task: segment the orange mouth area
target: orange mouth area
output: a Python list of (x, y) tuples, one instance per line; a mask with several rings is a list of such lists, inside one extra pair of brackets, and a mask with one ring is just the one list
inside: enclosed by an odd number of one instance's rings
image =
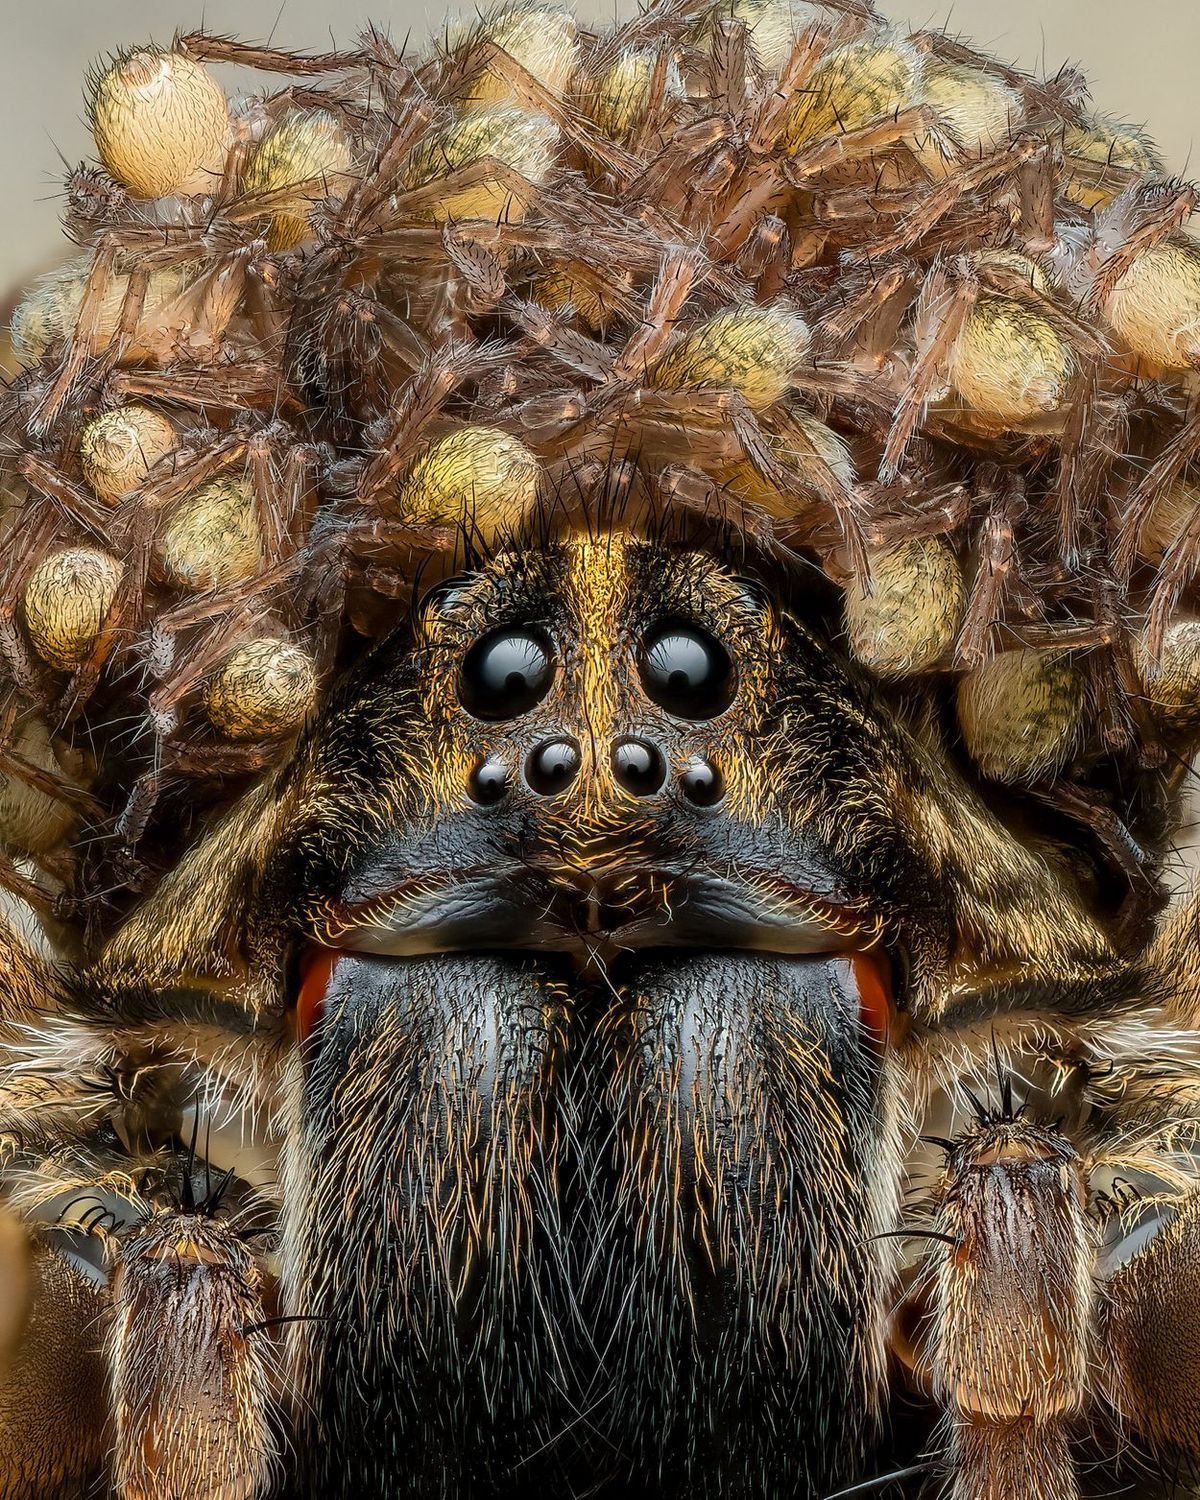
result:
[[(860, 1024), (874, 1047), (882, 1052), (894, 1037), (899, 1018), (892, 976), (892, 966), (882, 945), (865, 949), (841, 951), (823, 955), (823, 960), (846, 968), (849, 982), (846, 988), (858, 996)], [(311, 945), (304, 949), (299, 959), (299, 982), (290, 1018), (296, 1042), (303, 1046), (320, 1026), (328, 993), (338, 964), (345, 959), (353, 959), (355, 954), (342, 949)]]

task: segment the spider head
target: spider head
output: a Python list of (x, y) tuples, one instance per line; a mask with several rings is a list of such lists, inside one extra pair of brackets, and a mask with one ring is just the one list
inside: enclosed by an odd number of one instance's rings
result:
[(879, 926), (817, 828), (829, 750), (820, 701), (838, 690), (811, 639), (811, 664), (800, 663), (798, 632), (764, 590), (707, 555), (615, 535), (565, 541), (537, 552), (501, 553), (482, 571), (433, 590), (420, 613), (414, 637), (388, 643), (371, 659), (316, 752), (329, 793), (293, 849), (286, 882), (309, 893), (310, 935), (329, 947), (396, 955), (503, 948), (564, 952), (579, 963), (608, 963), (639, 947), (717, 946), (793, 952), (830, 951), (874, 942)]
[(424, 599), (410, 628), (387, 638), (345, 681), (283, 775), (257, 806), (258, 871), (243, 940), (262, 956), (318, 949), (393, 957), (508, 951), (558, 955), (578, 968), (610, 971), (643, 949), (696, 949), (800, 955), (901, 954), (906, 987), (899, 1004), (933, 1016), (958, 1003), (988, 1014), (1029, 983), (1081, 983), (1114, 959), (1069, 877), (1008, 830), (959, 775), (949, 748), (850, 665), (840, 645), (838, 616), (816, 590), (747, 571), (716, 552), (627, 532), (568, 536), (495, 554), (473, 573), (438, 584)]
[(710, 949), (779, 954), (890, 953), (903, 956), (903, 1007), (933, 1019), (956, 1007), (983, 1018), (1049, 985), (1058, 1005), (1087, 1006), (1091, 983), (1121, 967), (1068, 866), (982, 801), (935, 722), (896, 701), (851, 664), (842, 646), (840, 613), (814, 582), (758, 571), (711, 548), (613, 529), (572, 533), (498, 551), (474, 571), (433, 587), (406, 628), (395, 631), (348, 673), (281, 773), (258, 788), (183, 863), (109, 947), (105, 965), (116, 981), (239, 983), (258, 1009), (287, 1008), (298, 955), (308, 948), (396, 957), (507, 950), (558, 955), (575, 967), (607, 969), (643, 949)]

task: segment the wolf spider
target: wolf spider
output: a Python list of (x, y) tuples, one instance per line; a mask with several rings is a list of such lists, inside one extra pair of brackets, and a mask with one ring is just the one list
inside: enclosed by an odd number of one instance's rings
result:
[(2, 1124), (10, 1202), (28, 1222), (6, 1254), (33, 1310), (2, 1387), (0, 1447), (8, 1496), (70, 1495), (95, 1482), (118, 1497), (559, 1493), (818, 1496), (895, 1477), (905, 1492), (1063, 1500), (1125, 1461), (1136, 1477), (1200, 1455), (1193, 1395), (1200, 1364), (1193, 1272), (1200, 1249), (1195, 1137), (1200, 959), (1194, 906), (1183, 906), (1151, 942), (1111, 936), (1112, 875), (1027, 807), (986, 804), (962, 776), (952, 746), (844, 660), (832, 600), (766, 559), (750, 578), (744, 537), (734, 563), (691, 522), (645, 534), (626, 525), (532, 535), (439, 587), (343, 681), (290, 757), (217, 822), (91, 964), (64, 970), (9, 935)]
[[(942, 38), (916, 43), (1019, 94), (1012, 130), (973, 151), (910, 93), (845, 129), (789, 134), (827, 54), (881, 34), (865, 0), (836, 0), (769, 77), (735, 15), (700, 29), (701, 0), (665, 0), (620, 32), (654, 54), (641, 117), (619, 141), (486, 38), (414, 68), (378, 33), (356, 52), (304, 59), (195, 35), (193, 55), (297, 75), (239, 120), (214, 192), (141, 206), (93, 172), (72, 181), (69, 220), (93, 251), (75, 312), (2, 403), (24, 508), (4, 565), (0, 647), (21, 702), (109, 738), (96, 758), (128, 798), (70, 787), (14, 749), (16, 697), (0, 721), (0, 771), (82, 814), (75, 854), (117, 838), (136, 901), (103, 945), (50, 958), (51, 886), (2, 863), (5, 1005), (0, 1016), (0, 1268), (0, 1493), (137, 1500), (660, 1494), (666, 1500), (868, 1493), (1066, 1500), (1129, 1480), (1151, 1495), (1198, 1458), (1200, 921), (1194, 900), (1154, 927), (1181, 778), (1140, 723), (1127, 637), (1131, 539), (1109, 564), (1102, 493), (1145, 403), (1161, 402), (1128, 537), (1194, 455), (1198, 418), (1175, 391), (1137, 392), (1109, 334), (1117, 283), (1179, 228), (1190, 191), (1135, 183), (1093, 222), (1055, 198), (1063, 164), (1046, 127), (1078, 116), (1071, 78), (1042, 89)], [(953, 717), (954, 678), (1009, 648), (1089, 650), (1086, 754), (1009, 786), (969, 759)], [(867, 549), (943, 536), (975, 566), (961, 627), (923, 676), (881, 683), (850, 658), (839, 582), (864, 573)], [(521, 436), (538, 466), (537, 499), (497, 541), (407, 522), (397, 500), (419, 454), (466, 418)], [(261, 631), (303, 640), (329, 696), (296, 740), (218, 743), (192, 711), (216, 662)], [(19, 629), (22, 587), (48, 549), (85, 538), (122, 559), (121, 583), (85, 660), (55, 675)], [(248, 481), (262, 555), (255, 576), (174, 595), (155, 545), (197, 486)], [(409, 180), (405, 165), (484, 72), (558, 133), (544, 176), (489, 156)], [(111, 509), (81, 485), (76, 418), (133, 399), (164, 408), (180, 444)], [(759, 408), (737, 370), (665, 387), (659, 377), (695, 332), (735, 309), (786, 313), (796, 352)], [(242, 195), (254, 131), (315, 104), (353, 135), (357, 174)], [(173, 778), (239, 791), (220, 817), (171, 829)], [(1165, 559), (1150, 638), (1194, 576), (1195, 521)], [(310, 205), (306, 249), (271, 252), (268, 223)], [(589, 293), (597, 319), (538, 299), (554, 277)], [(767, 497), (722, 523), (724, 485)], [(984, 307), (1029, 337), (989, 347)], [(1042, 340), (1048, 367), (1031, 393), (1021, 350)], [(132, 702), (138, 755), (117, 766)], [(939, 149), (929, 173), (910, 145), (922, 134)], [(464, 200), (490, 212), (443, 223)]]

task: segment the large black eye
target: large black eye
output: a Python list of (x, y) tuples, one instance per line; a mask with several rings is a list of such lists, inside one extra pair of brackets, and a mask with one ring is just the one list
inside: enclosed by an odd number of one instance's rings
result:
[(502, 628), (484, 635), (470, 648), (463, 662), (460, 683), (460, 699), (467, 711), (476, 717), (487, 720), (503, 720), (517, 717), (527, 712), (545, 696), (553, 677), (553, 665), (548, 644), (544, 637), (529, 630)]
[(725, 648), (708, 632), (692, 624), (668, 619), (654, 627), (645, 638), (640, 666), (643, 684), (649, 697), (662, 708), (679, 717), (701, 720), (714, 718), (728, 707), (734, 695), (735, 681), (731, 660)]

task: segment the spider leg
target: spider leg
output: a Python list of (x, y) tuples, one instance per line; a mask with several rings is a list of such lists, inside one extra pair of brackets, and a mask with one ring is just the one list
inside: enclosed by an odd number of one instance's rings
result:
[(181, 1193), (172, 1198), (166, 1190), (173, 1159), (160, 1157), (158, 1173), (121, 1158), (127, 1170), (106, 1171), (104, 1157), (58, 1153), (23, 1174), (27, 1197), (68, 1198), (53, 1229), (45, 1223), (32, 1231), (26, 1325), (0, 1386), (0, 1493), (34, 1500), (65, 1495), (108, 1463), (115, 1500), (245, 1500), (266, 1492), (278, 1455), (272, 1415), (279, 1388), (265, 1274), (235, 1225), (216, 1216), (219, 1187), (197, 1204), (189, 1156)]
[(980, 1109), (976, 1124), (947, 1147), (947, 1163), (935, 1225), (939, 1238), (934, 1247), (930, 1359), (933, 1390), (947, 1417), (948, 1494), (955, 1500), (1075, 1500), (1079, 1493), (1068, 1445), (1068, 1423), (1083, 1406), (1091, 1309), (1092, 1242), (1086, 1217), (1084, 1169), (1078, 1153), (1058, 1130), (1025, 1121), (1007, 1099), (997, 1116)]
[[(252, 1219), (220, 1206), (226, 1178), (214, 1189), (207, 1164), (203, 1192), (194, 1188), (195, 1151), (178, 1156), (185, 1108), (217, 1109), (216, 1132), (246, 1104), (241, 1077), (224, 1079), (209, 1052), (229, 1050), (229, 1036), (203, 1023), (182, 1042), (178, 1015), (149, 1015), (156, 1002), (134, 990), (90, 996), (13, 932), (0, 933), (6, 985), (0, 1108), (5, 1150), (4, 1197), (31, 1225), (28, 1235), (0, 1209), (0, 1271), (7, 1313), (0, 1321), (0, 1368), (16, 1344), (0, 1382), (0, 1494), (32, 1500), (73, 1495), (110, 1461), (116, 1500), (246, 1500), (265, 1491), (278, 1455), (271, 1412), (278, 1389), (265, 1274), (243, 1232)], [(239, 1200), (260, 1219), (259, 1198)]]
[[(1200, 1300), (1196, 1297), (1200, 1272), (1200, 1189), (1181, 1196), (1166, 1221), (1141, 1249), (1098, 1285), (1101, 1364), (1110, 1400), (1122, 1418), (1160, 1453), (1200, 1461)], [(1133, 1239), (1145, 1232), (1136, 1222), (1130, 1232)]]
[[(26, 1296), (21, 1298), (23, 1332), (11, 1350), (0, 1383), (0, 1492), (9, 1500), (81, 1500), (104, 1467), (108, 1441), (107, 1397), (103, 1350), (107, 1295), (102, 1283), (46, 1243), (31, 1238), (14, 1220), (6, 1221), (23, 1242), (23, 1255), (14, 1263), (22, 1267)], [(12, 1257), (5, 1251), (2, 1268), (4, 1301), (14, 1297)]]
[(112, 1329), (109, 1345), (115, 1433), (114, 1480), (120, 1500), (171, 1500), (184, 1494), (199, 1500), (248, 1500), (264, 1490), (279, 1457), (270, 1418), (274, 1379), (273, 1345), (267, 1330), (263, 1275), (253, 1255), (230, 1226), (210, 1214), (167, 1211), (155, 1216), (121, 1243), (112, 1279)]
[(916, 348), (910, 377), (895, 408), (878, 476), (882, 482), (891, 482), (899, 475), (907, 446), (920, 425), (933, 392), (945, 379), (945, 371), (978, 293), (977, 283), (969, 273), (960, 274), (961, 266), (953, 271), (939, 263), (928, 274), (916, 302), (914, 330)]
[[(109, 1456), (114, 1500), (245, 1500), (266, 1492), (278, 1455), (273, 1413), (279, 1389), (265, 1273), (240, 1232), (242, 1215), (222, 1218), (217, 1209), (225, 1177), (214, 1190), (210, 1165), (204, 1164), (205, 1191), (194, 1189), (194, 1152), (180, 1173), (177, 1149), (150, 1150), (134, 1139), (141, 1089), (111, 1067), (107, 1097), (103, 1079), (75, 1081), (64, 1064), (58, 1094), (92, 1095), (90, 1111), (81, 1098), (71, 1120), (79, 1139), (69, 1147), (42, 1138), (45, 1104), (71, 1115), (72, 1098), (55, 1098), (52, 1080), (20, 1074), (7, 1186), (11, 1201), (33, 1220), (35, 1243), (28, 1326), (0, 1386), (0, 1493), (32, 1499), (68, 1495)], [(19, 1280), (0, 1259), (9, 1297), (20, 1292)], [(79, 1370), (84, 1369), (87, 1399), (77, 1420)], [(46, 1098), (27, 1098), (31, 1078)], [(80, 1026), (77, 1051), (92, 1033)], [(80, 1252), (58, 1254), (58, 1241)]]
[(1179, 1459), (1200, 1462), (1200, 1302), (1195, 1295), (1200, 1268), (1200, 1190), (1196, 1146), (1200, 1137), (1200, 1046), (1196, 1026), (1200, 1002), (1200, 945), (1196, 942), (1200, 897), (1194, 892), (1170, 911), (1149, 949), (1148, 964), (1160, 1006), (1142, 1015), (1116, 1019), (1092, 1040), (1086, 1087), (1091, 1107), (1108, 1128), (1100, 1163), (1115, 1184), (1118, 1175), (1154, 1184), (1153, 1196), (1131, 1196), (1101, 1246), (1097, 1284), (1097, 1361), (1100, 1389), (1120, 1418), (1173, 1467)]

